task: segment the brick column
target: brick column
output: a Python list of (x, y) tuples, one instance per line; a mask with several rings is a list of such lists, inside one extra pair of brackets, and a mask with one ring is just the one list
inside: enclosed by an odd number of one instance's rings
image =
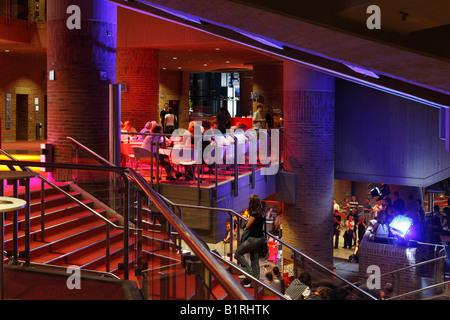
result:
[[(47, 55), (47, 71), (55, 70), (55, 81), (48, 81), (48, 142), (55, 147), (55, 162), (64, 163), (72, 163), (72, 148), (66, 137), (72, 137), (102, 156), (108, 158), (109, 143), (108, 138), (109, 83), (116, 83), (116, 66), (117, 6), (106, 0), (48, 0), (47, 25), (48, 44)], [(81, 29), (68, 29), (67, 20), (73, 15), (67, 13), (67, 8), (72, 5), (77, 5), (81, 11)], [(55, 170), (53, 177), (58, 180), (70, 180), (70, 172), (63, 170)], [(102, 80), (101, 70), (105, 76)]]
[(133, 126), (139, 132), (148, 121), (159, 121), (159, 50), (148, 48), (119, 48), (117, 51), (117, 83), (126, 83), (126, 91), (122, 92), (121, 117), (122, 121), (130, 120)]
[(253, 92), (259, 92), (260, 97), (257, 101), (253, 101), (253, 112), (255, 112), (258, 105), (262, 104), (267, 107), (271, 106), (275, 108), (282, 108), (283, 104), (283, 65), (280, 63), (262, 63), (253, 65)]
[[(330, 76), (305, 68), (293, 63), (286, 62), (284, 66), (284, 124), (287, 141), (287, 154), (286, 159), (287, 171), (297, 174), (296, 205), (284, 205), (283, 212), (283, 239), (317, 261), (328, 266), (332, 266), (333, 250), (332, 242), (333, 224), (334, 162), (334, 78)], [(290, 252), (285, 252), (285, 258), (290, 260)]]

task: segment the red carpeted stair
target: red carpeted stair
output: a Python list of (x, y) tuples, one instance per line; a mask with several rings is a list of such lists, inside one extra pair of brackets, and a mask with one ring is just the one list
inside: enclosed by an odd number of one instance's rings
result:
[[(45, 206), (44, 215), (45, 233), (41, 232), (41, 197), (40, 190), (31, 190), (30, 212), (30, 262), (63, 267), (77, 266), (82, 269), (103, 272), (109, 272), (123, 279), (124, 274), (123, 269), (123, 230), (110, 227), (109, 239), (106, 239), (106, 224), (102, 219), (53, 188), (45, 188)], [(140, 283), (142, 277), (134, 275), (138, 259), (143, 261), (148, 281), (145, 290), (149, 299), (192, 299), (195, 295), (195, 290), (198, 280), (193, 272), (188, 272), (178, 248), (158, 220), (146, 218), (143, 222), (142, 229), (142, 256), (137, 258), (137, 243), (134, 231), (130, 231), (129, 250), (129, 279)], [(24, 260), (25, 240), (25, 210), (20, 210), (18, 216), (18, 240), (19, 260)], [(70, 184), (62, 184), (61, 188), (106, 218), (106, 210), (97, 208), (92, 200), (85, 197), (81, 192), (75, 191)], [(13, 212), (5, 214), (5, 249), (10, 255), (13, 249)], [(230, 299), (224, 289), (212, 278), (212, 299)], [(257, 299), (273, 299), (274, 297), (265, 293), (261, 287)], [(110, 244), (109, 259), (109, 268), (107, 264), (107, 240)], [(249, 288), (249, 292), (253, 297), (254, 291)], [(109, 219), (117, 224), (117, 219)], [(24, 198), (23, 194), (18, 197)], [(14, 299), (18, 297), (8, 297)]]

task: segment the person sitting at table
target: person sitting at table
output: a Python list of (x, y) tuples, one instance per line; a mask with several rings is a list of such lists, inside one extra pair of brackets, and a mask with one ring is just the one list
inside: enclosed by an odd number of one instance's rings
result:
[[(126, 122), (125, 120), (124, 126), (122, 130), (122, 132), (133, 133), (137, 133), (137, 130), (134, 128), (129, 120), (127, 120)], [(122, 133), (121, 136), (121, 140), (125, 141), (128, 140), (128, 141), (136, 137), (135, 135)]]
[[(157, 125), (156, 121), (151, 121), (153, 122), (147, 122), (143, 129), (139, 132), (142, 133), (147, 134), (151, 133), (152, 129)], [(146, 135), (139, 135), (137, 139), (137, 140), (142, 141), (148, 136)]]
[[(142, 148), (149, 150), (153, 155), (156, 160), (157, 158), (158, 149), (157, 145), (159, 142), (159, 149), (166, 149), (167, 147), (166, 143), (167, 139), (163, 136), (147, 136), (142, 144)], [(172, 180), (170, 181), (177, 180), (181, 175), (181, 173), (176, 172), (170, 163), (169, 157), (164, 154), (159, 154), (159, 165), (165, 169), (167, 176), (167, 180)], [(162, 126), (156, 125), (151, 132), (157, 134), (162, 132)]]
[[(195, 128), (197, 125), (195, 121), (191, 121), (189, 124), (187, 131), (186, 130), (185, 135), (189, 135), (186, 137), (182, 137), (181, 141), (180, 139), (180, 144), (186, 146), (184, 147), (194, 148), (194, 146), (195, 140), (193, 136), (195, 133)], [(184, 168), (185, 168), (185, 172), (184, 176), (186, 180), (195, 180), (194, 175), (195, 165), (185, 165)]]
[(244, 132), (248, 130), (247, 126), (244, 124), (240, 122), (238, 122), (236, 126), (238, 127), (236, 128), (243, 130)]

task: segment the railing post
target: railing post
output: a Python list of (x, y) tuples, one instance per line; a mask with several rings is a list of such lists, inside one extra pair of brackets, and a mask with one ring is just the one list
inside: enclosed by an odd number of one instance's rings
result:
[(105, 252), (106, 258), (106, 272), (110, 272), (110, 225), (107, 223), (105, 223), (106, 233), (105, 239), (106, 243), (106, 254)]
[(1, 255), (0, 272), (0, 301), (4, 299), (4, 248), (4, 217), (5, 213), (4, 212), (0, 212), (0, 251)]
[[(18, 264), (18, 210), (12, 212), (13, 216), (13, 255), (12, 253), (13, 260), (13, 264), (16, 265)], [(18, 181), (14, 179), (13, 184), (13, 196), (18, 199)]]
[(125, 280), (129, 280), (129, 234), (130, 200), (130, 184), (127, 177), (124, 175), (125, 188), (124, 197), (125, 195), (124, 208), (124, 232), (123, 236), (124, 246), (123, 250), (124, 254), (124, 267), (124, 278)]
[(30, 266), (30, 202), (31, 198), (30, 191), (30, 178), (25, 178), (25, 194), (26, 198), (25, 215), (25, 251), (26, 255), (25, 262), (25, 266), (28, 267)]
[(40, 203), (41, 211), (41, 242), (45, 242), (45, 188), (44, 180), (41, 180), (41, 205)]
[(136, 264), (136, 275), (141, 275), (143, 268), (143, 259), (142, 226), (143, 226), (142, 219), (142, 196), (138, 193), (140, 192), (136, 192), (137, 208), (137, 212), (136, 216), (137, 222), (135, 223), (138, 230), (134, 232), (137, 233), (137, 243)]
[(238, 156), (238, 152), (239, 148), (238, 141), (237, 137), (233, 135), (234, 143), (235, 141), (234, 148), (234, 166), (235, 170), (234, 175), (234, 196), (237, 197), (239, 192), (239, 183), (238, 185), (239, 177), (239, 171)]

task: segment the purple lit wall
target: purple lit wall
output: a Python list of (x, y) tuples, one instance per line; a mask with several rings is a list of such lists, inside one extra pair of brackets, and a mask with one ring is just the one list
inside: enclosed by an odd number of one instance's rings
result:
[(450, 176), (450, 155), (446, 149), (445, 141), (439, 138), (439, 109), (425, 105), (342, 80), (336, 79), (336, 146), (335, 173), (336, 179), (373, 182), (415, 186), (427, 186), (444, 179)]

